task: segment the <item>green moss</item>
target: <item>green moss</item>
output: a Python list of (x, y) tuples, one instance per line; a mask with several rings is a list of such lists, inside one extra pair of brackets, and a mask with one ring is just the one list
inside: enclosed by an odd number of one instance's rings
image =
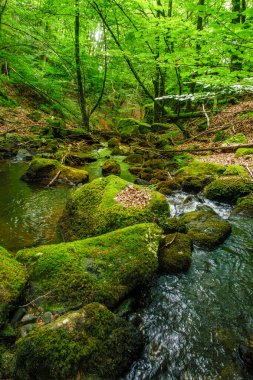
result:
[(171, 124), (161, 123), (153, 123), (151, 126), (151, 131), (155, 133), (160, 132), (166, 132), (171, 129), (175, 129), (175, 125)]
[(197, 245), (211, 249), (221, 243), (227, 238), (231, 231), (231, 227), (229, 222), (221, 219), (217, 214), (210, 210), (211, 211), (193, 211), (186, 214), (179, 218), (180, 221), (185, 224), (186, 229), (189, 236)]
[(119, 144), (120, 140), (116, 137), (112, 137), (108, 142), (108, 147), (110, 148), (119, 147)]
[(175, 217), (168, 219), (163, 227), (164, 233), (169, 234), (177, 232), (184, 233), (186, 233), (186, 227), (184, 223), (179, 219)]
[(21, 380), (43, 380), (47, 379), (58, 380), (63, 380), (74, 377), (78, 374), (83, 378), (90, 375), (95, 375), (105, 379), (113, 379), (117, 378), (126, 370), (138, 353), (142, 342), (141, 336), (132, 325), (114, 314), (100, 304), (93, 303), (86, 306), (78, 311), (69, 313), (60, 318), (56, 321), (46, 326), (31, 332), (28, 336), (17, 341), (17, 352), (16, 379)]
[(13, 352), (2, 344), (0, 342), (0, 379), (12, 379), (14, 378), (15, 366), (15, 356)]
[[(61, 164), (59, 161), (51, 159), (35, 157), (31, 162), (27, 170), (22, 179), (28, 181), (45, 182), (48, 184), (56, 175), (57, 179), (53, 183), (54, 185), (59, 182), (64, 182), (70, 184), (76, 184), (83, 183), (87, 182), (89, 178), (88, 174), (85, 170), (81, 170), (66, 166)], [(57, 176), (57, 172), (59, 175)]]
[(232, 137), (228, 139), (225, 140), (224, 143), (231, 144), (247, 144), (248, 142), (248, 140), (246, 136), (242, 133), (238, 133), (236, 134)]
[(236, 150), (235, 157), (237, 158), (242, 157), (244, 156), (253, 154), (253, 148), (240, 148)]
[(27, 276), (24, 267), (13, 258), (4, 248), (0, 247), (0, 327), (5, 323), (5, 319), (19, 297), (21, 292), (24, 288), (26, 281)]
[(121, 171), (120, 165), (117, 161), (110, 159), (106, 161), (105, 161), (103, 165), (102, 166), (102, 174), (105, 176), (107, 176), (111, 174), (118, 175), (120, 175)]
[(180, 169), (176, 173), (176, 177), (181, 183), (184, 190), (189, 191), (195, 191), (197, 192), (201, 190), (214, 178), (218, 176), (223, 173), (226, 169), (226, 167), (215, 163), (201, 162), (195, 161), (186, 166)]
[[(115, 197), (130, 184), (126, 181), (116, 176), (109, 176), (104, 178), (99, 178), (79, 188), (72, 193), (60, 222), (61, 227), (67, 240), (74, 240), (90, 236), (94, 236), (131, 225), (144, 222), (152, 222), (163, 223), (169, 215), (169, 207), (166, 198), (161, 194), (153, 190), (149, 190), (151, 199), (145, 208), (135, 207), (126, 207), (116, 201)], [(141, 189), (142, 187), (134, 185), (135, 189)]]
[(233, 165), (229, 165), (223, 174), (225, 176), (234, 176), (249, 177), (248, 173), (244, 167), (241, 165), (235, 164)]
[(174, 191), (180, 188), (181, 186), (180, 181), (177, 180), (173, 178), (174, 179), (170, 179), (163, 181), (159, 181), (157, 184), (157, 190), (163, 194), (168, 195), (172, 193)]
[(253, 217), (253, 194), (248, 195), (248, 196), (241, 198), (238, 199), (236, 205), (231, 214), (232, 216), (239, 215), (245, 217), (249, 217), (249, 218)]
[(124, 161), (130, 164), (144, 164), (145, 160), (144, 156), (141, 154), (136, 153), (132, 153), (127, 156), (127, 157)]
[(238, 176), (230, 176), (228, 177), (221, 177), (213, 181), (208, 185), (204, 188), (204, 194), (207, 198), (215, 200), (224, 202), (231, 203), (235, 202), (238, 198), (243, 196), (249, 194), (253, 188), (253, 184), (246, 178), (242, 178)]
[(131, 118), (127, 118), (125, 119), (121, 119), (118, 124), (118, 128), (117, 128), (120, 134), (125, 137), (135, 136), (140, 134), (144, 134), (151, 131), (151, 127), (149, 124), (143, 123), (137, 120)]
[(17, 253), (17, 258), (26, 265), (30, 274), (30, 287), (27, 294), (28, 301), (49, 293), (49, 297), (38, 299), (38, 304), (42, 305), (46, 303), (47, 307), (57, 305), (74, 306), (96, 301), (104, 304), (109, 307), (114, 306), (136, 287), (145, 283), (149, 280), (157, 268), (157, 252), (161, 231), (153, 224), (140, 224), (93, 238), (67, 243), (57, 244), (22, 250)]
[(159, 263), (159, 267), (163, 272), (170, 273), (176, 273), (186, 271), (189, 267), (191, 263), (191, 256), (192, 246), (190, 237), (184, 234), (178, 233), (170, 234), (165, 237), (161, 244), (161, 248), (159, 251), (158, 259)]

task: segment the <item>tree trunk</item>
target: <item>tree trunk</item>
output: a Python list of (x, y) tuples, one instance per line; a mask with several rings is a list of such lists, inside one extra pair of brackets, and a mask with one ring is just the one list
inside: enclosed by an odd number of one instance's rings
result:
[[(241, 19), (241, 11), (244, 6), (244, 10), (246, 9), (246, 5), (245, 1), (242, 5), (242, 9), (241, 6), (241, 0), (232, 0), (232, 10), (233, 12), (237, 12), (237, 17), (232, 20), (232, 23), (235, 24), (239, 24), (244, 19)], [(238, 56), (238, 54), (234, 53), (231, 56), (231, 71), (237, 71), (242, 70), (242, 64), (241, 57)], [(239, 48), (238, 46), (238, 50), (241, 55), (241, 52)], [(236, 47), (237, 41), (234, 41)]]
[(79, 0), (75, 0), (75, 52), (76, 74), (77, 82), (78, 96), (79, 102), (82, 119), (83, 126), (88, 130), (89, 130), (89, 117), (86, 106), (85, 85), (83, 82), (83, 77), (81, 69), (80, 54), (80, 19)]

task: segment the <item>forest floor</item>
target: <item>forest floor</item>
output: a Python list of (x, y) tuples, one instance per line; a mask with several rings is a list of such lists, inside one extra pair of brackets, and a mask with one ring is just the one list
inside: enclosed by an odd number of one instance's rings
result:
[[(253, 169), (253, 155), (249, 155), (242, 157), (236, 158), (234, 152), (223, 152), (221, 148), (240, 144), (239, 142), (225, 143), (222, 141), (214, 141), (218, 133), (223, 133), (227, 139), (233, 138), (233, 136), (239, 133), (244, 134), (247, 140), (247, 144), (252, 144), (253, 148), (253, 101), (242, 101), (223, 110), (216, 115), (210, 118), (210, 124), (208, 129), (202, 132), (198, 132), (194, 126), (191, 128), (192, 137), (180, 146), (180, 149), (185, 150), (189, 149), (189, 153), (195, 157), (200, 161), (220, 163), (224, 165), (239, 164)], [(201, 149), (207, 149), (207, 151), (201, 151)], [(211, 150), (215, 148), (215, 152)]]
[[(232, 137), (240, 132), (245, 135), (248, 144), (253, 144), (253, 101), (247, 100), (234, 105), (231, 105), (214, 116), (210, 117), (208, 129), (199, 132), (197, 125), (197, 120), (190, 121), (186, 127), (190, 130), (192, 137), (184, 142), (176, 143), (175, 149), (186, 151), (200, 161), (213, 162), (227, 165), (236, 164), (242, 165), (253, 171), (253, 155), (248, 155), (240, 158), (236, 158), (234, 152), (223, 152), (221, 148), (228, 146), (238, 145), (241, 143), (224, 143), (224, 135), (226, 139), (234, 138)], [(40, 117), (36, 121), (36, 111), (29, 104), (26, 104), (14, 107), (0, 107), (0, 136), (10, 132), (14, 132), (22, 136), (27, 136), (32, 135), (33, 128), (38, 129), (45, 127), (48, 123), (48, 119), (54, 119), (54, 116), (49, 115), (42, 111), (39, 111)], [(73, 128), (72, 123), (67, 123), (66, 128)], [(221, 140), (217, 142), (217, 137), (220, 133)]]

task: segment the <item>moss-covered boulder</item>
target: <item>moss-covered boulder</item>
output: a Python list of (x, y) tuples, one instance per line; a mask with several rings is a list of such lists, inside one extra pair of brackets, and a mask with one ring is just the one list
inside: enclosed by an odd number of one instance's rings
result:
[[(161, 231), (155, 224), (149, 223), (132, 226), (93, 238), (67, 243), (56, 244), (21, 250), (17, 254), (18, 260), (25, 264), (30, 275), (30, 286), (27, 292), (27, 302), (40, 297), (36, 303), (48, 310), (53, 310), (64, 307), (76, 307), (76, 305), (99, 301), (109, 307), (114, 307), (121, 300), (138, 286), (145, 284), (152, 276), (156, 270), (158, 265), (156, 256), (158, 248)], [(41, 297), (47, 293), (49, 297)]]
[(119, 138), (115, 137), (112, 137), (112, 138), (108, 140), (108, 148), (120, 147), (119, 146), (120, 141)]
[(13, 306), (16, 302), (25, 286), (26, 281), (27, 277), (26, 272), (23, 266), (12, 257), (4, 248), (0, 247), (0, 328), (5, 322), (5, 320)]
[(244, 166), (236, 164), (233, 164), (228, 166), (223, 174), (223, 176), (240, 176), (249, 178), (249, 175), (247, 171)]
[(252, 191), (253, 187), (253, 183), (246, 176), (246, 178), (238, 176), (229, 176), (227, 177), (221, 177), (213, 181), (208, 185), (204, 188), (204, 194), (207, 198), (223, 202), (232, 203), (236, 201), (240, 197), (244, 196), (248, 194)]
[(223, 242), (229, 235), (231, 231), (231, 226), (229, 222), (220, 218), (215, 212), (211, 210), (206, 211), (193, 211), (186, 214), (179, 218), (180, 221), (185, 224), (188, 236), (192, 239), (193, 242), (199, 246), (204, 247), (211, 249)]
[(77, 169), (63, 165), (57, 160), (35, 157), (31, 162), (26, 172), (23, 176), (22, 179), (28, 182), (39, 182), (43, 184), (49, 184), (50, 181), (55, 178), (52, 185), (59, 183), (65, 183), (75, 185), (82, 183), (86, 183), (88, 181), (89, 177), (88, 173), (84, 170)]
[(14, 378), (15, 370), (15, 356), (14, 352), (0, 342), (0, 379), (12, 379)]
[(233, 216), (241, 216), (249, 218), (253, 217), (253, 194), (251, 194), (249, 195), (238, 199), (236, 204), (231, 214)]
[(176, 273), (186, 271), (189, 267), (191, 263), (191, 258), (192, 246), (191, 239), (188, 235), (180, 233), (176, 233), (174, 234), (170, 234), (165, 237), (162, 242), (158, 257), (160, 270), (167, 273)]
[(194, 161), (188, 165), (178, 170), (175, 175), (178, 180), (181, 181), (182, 187), (184, 190), (197, 192), (203, 189), (206, 185), (212, 181), (212, 179), (222, 174), (226, 169), (226, 167), (222, 165), (214, 163), (202, 162)]
[(113, 313), (100, 304), (92, 303), (77, 311), (69, 312), (52, 323), (31, 332), (25, 337), (18, 340), (16, 345), (17, 349), (16, 375), (15, 378), (19, 380), (63, 380), (73, 378), (80, 378), (85, 379), (93, 377), (101, 379), (116, 379), (125, 371), (136, 357), (141, 347), (142, 338), (139, 332), (128, 322)]
[(239, 132), (241, 133), (238, 133), (234, 135), (230, 138), (225, 140), (224, 143), (225, 144), (233, 145), (242, 144), (247, 144), (248, 142), (248, 140), (244, 133)]
[(238, 148), (235, 153), (235, 157), (238, 158), (249, 155), (253, 154), (253, 148)]
[(103, 176), (107, 176), (112, 174), (116, 175), (120, 175), (121, 171), (121, 169), (120, 164), (116, 161), (112, 159), (109, 159), (104, 162), (102, 166), (102, 172)]
[(142, 134), (144, 134), (151, 131), (151, 127), (149, 124), (143, 123), (139, 121), (132, 118), (128, 118), (124, 119), (121, 119), (118, 124), (117, 128), (119, 133), (124, 137), (129, 137), (136, 136)]
[[(160, 224), (166, 220), (169, 215), (169, 207), (167, 202), (165, 196), (153, 190), (147, 189), (137, 185), (132, 185), (128, 182), (116, 176), (109, 176), (104, 178), (99, 178), (73, 191), (67, 203), (66, 208), (60, 221), (60, 226), (64, 234), (66, 240), (75, 240), (90, 236), (94, 236), (131, 225), (144, 222), (156, 222)], [(140, 203), (141, 199), (144, 203)], [(127, 201), (127, 205), (124, 201)]]
[(180, 189), (181, 186), (180, 181), (174, 178), (172, 178), (165, 181), (159, 181), (156, 186), (157, 186), (157, 190), (163, 194), (168, 195), (169, 195), (174, 191), (178, 189)]

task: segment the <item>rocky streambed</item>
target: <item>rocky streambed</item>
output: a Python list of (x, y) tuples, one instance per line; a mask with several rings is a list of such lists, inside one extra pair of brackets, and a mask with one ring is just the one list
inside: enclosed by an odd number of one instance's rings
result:
[[(2, 378), (37, 379), (102, 378), (119, 378), (131, 368), (125, 378), (130, 379), (248, 379), (251, 374), (239, 358), (238, 349), (239, 344), (246, 346), (251, 339), (252, 305), (250, 301), (253, 245), (251, 235), (252, 186), (249, 179), (237, 172), (239, 168), (232, 168), (230, 174), (220, 165), (194, 163), (179, 170), (174, 179), (165, 178), (165, 170), (156, 174), (163, 176), (156, 184), (168, 193), (167, 197), (151, 188), (134, 185), (115, 175), (108, 175), (119, 168), (109, 162), (102, 170), (105, 176), (83, 185), (89, 179), (83, 174), (52, 159), (34, 159), (27, 170), (27, 164), (6, 162), (1, 165), (2, 181), (0, 244), (1, 269), (0, 316), (0, 373)], [(67, 197), (69, 190), (62, 186), (65, 182), (72, 182), (74, 177), (81, 184)], [(203, 195), (196, 196), (179, 191), (173, 192), (175, 185), (185, 189), (198, 191), (204, 188)], [(227, 198), (233, 202), (240, 198), (230, 218), (231, 207), (221, 202)], [(52, 189), (44, 185), (48, 184), (58, 185)], [(135, 312), (130, 306), (135, 303)], [(142, 301), (136, 303), (136, 296)]]

